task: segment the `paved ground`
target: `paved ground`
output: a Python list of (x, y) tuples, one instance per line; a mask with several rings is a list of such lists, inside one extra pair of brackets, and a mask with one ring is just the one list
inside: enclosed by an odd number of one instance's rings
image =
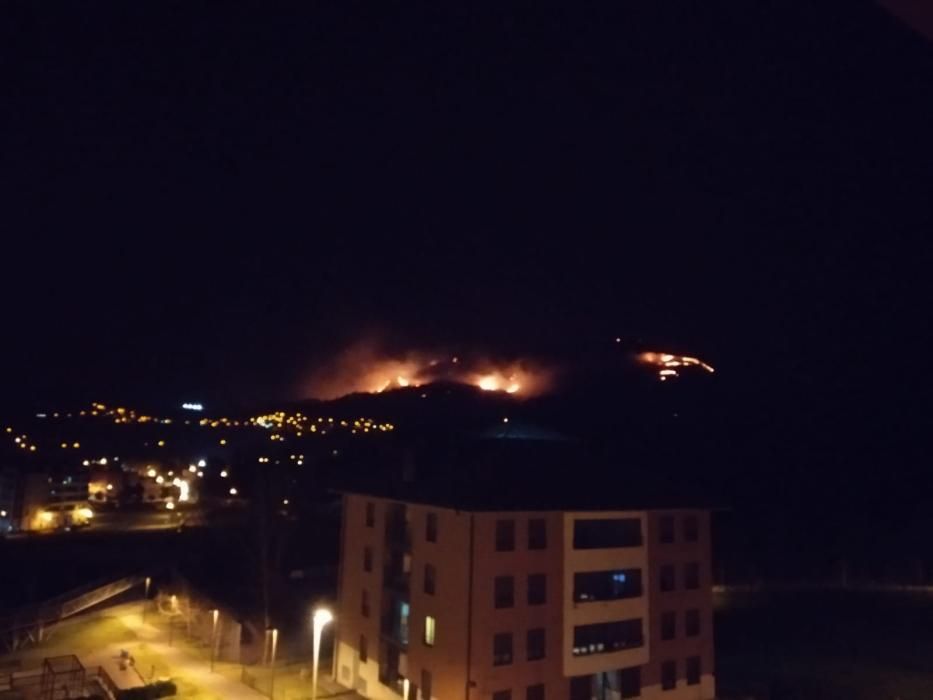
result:
[[(43, 657), (75, 652), (87, 668), (102, 666), (120, 689), (142, 685), (152, 678), (170, 677), (178, 683), (178, 700), (269, 700), (271, 669), (260, 667), (245, 667), (246, 673), (253, 678), (254, 685), (267, 693), (261, 692), (242, 682), (242, 666), (231, 663), (216, 663), (216, 672), (211, 672), (204, 650), (188, 643), (177, 631), (170, 646), (166, 629), (151, 623), (159, 619), (158, 613), (150, 608), (144, 621), (141, 604), (137, 602), (112, 607), (74, 618), (53, 630), (48, 642), (11, 657), (28, 669), (38, 668)], [(299, 664), (277, 668), (275, 675), (275, 700), (304, 700), (310, 697), (310, 681)], [(319, 699), (362, 700), (358, 695), (334, 682), (325, 671), (319, 677)], [(126, 652), (135, 659), (135, 665), (121, 666), (121, 651)]]

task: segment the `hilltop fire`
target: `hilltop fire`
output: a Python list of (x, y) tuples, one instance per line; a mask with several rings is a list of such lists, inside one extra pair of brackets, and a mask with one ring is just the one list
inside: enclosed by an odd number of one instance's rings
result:
[(662, 382), (670, 378), (676, 378), (680, 376), (679, 371), (686, 367), (698, 367), (710, 373), (714, 373), (716, 369), (695, 357), (676, 355), (667, 353), (645, 352), (638, 355), (638, 360), (643, 363), (651, 365), (658, 368), (658, 377)]
[(399, 357), (385, 357), (371, 347), (360, 346), (343, 353), (333, 365), (316, 373), (311, 382), (309, 393), (317, 398), (330, 399), (353, 393), (381, 393), (389, 390), (420, 387), (436, 382), (452, 382), (474, 386), (484, 391), (505, 393), (525, 398), (545, 393), (550, 388), (552, 372), (529, 360), (505, 361), (466, 358), (455, 355), (437, 353), (411, 352)]

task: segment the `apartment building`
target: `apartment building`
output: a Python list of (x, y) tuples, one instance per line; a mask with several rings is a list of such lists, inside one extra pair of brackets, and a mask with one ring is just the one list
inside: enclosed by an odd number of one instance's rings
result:
[(339, 682), (374, 700), (429, 700), (620, 700), (624, 698), (703, 700), (715, 697), (710, 564), (710, 523), (708, 511), (700, 509), (594, 510), (574, 504), (572, 509), (502, 510), (502, 498), (461, 503), (454, 497), (435, 498), (423, 492), (402, 498), (359, 492), (344, 492), (335, 671)]

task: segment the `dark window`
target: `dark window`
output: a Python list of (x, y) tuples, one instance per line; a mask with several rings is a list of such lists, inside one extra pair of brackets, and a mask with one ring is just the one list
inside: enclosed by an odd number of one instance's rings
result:
[(363, 558), (363, 568), (365, 572), (371, 572), (373, 563), (373, 555), (372, 548), (367, 546), (368, 547), (364, 547)]
[(570, 684), (570, 700), (591, 700), (593, 696), (592, 690), (593, 682), (593, 677), (590, 675), (572, 677)]
[(694, 562), (686, 564), (684, 574), (684, 587), (687, 589), (696, 589), (700, 587), (700, 578), (699, 563)]
[(437, 542), (437, 515), (434, 513), (428, 513), (426, 519), (426, 532), (425, 534), (427, 542), (431, 542), (433, 543)]
[(642, 619), (631, 619), (622, 621), (575, 626), (572, 652), (574, 656), (579, 656), (603, 653), (608, 653), (628, 648), (641, 646), (643, 644), (642, 625)]
[(687, 637), (692, 637), (699, 636), (700, 632), (700, 615), (699, 610), (693, 609), (685, 611), (685, 633)]
[(497, 691), (492, 694), (492, 700), (511, 700), (511, 690), (504, 690), (502, 691)]
[(545, 658), (546, 652), (546, 634), (544, 628), (536, 628), (528, 630), (526, 638), (526, 652), (528, 662)]
[(666, 661), (661, 664), (661, 684), (662, 690), (673, 690), (676, 686), (676, 661)]
[(700, 683), (701, 673), (701, 658), (698, 656), (695, 656), (686, 658), (686, 681), (687, 685), (696, 685)]
[(624, 569), (622, 570), (612, 570), (574, 573), (574, 602), (600, 601), (636, 597), (642, 595), (641, 569)]
[(515, 547), (515, 524), (514, 520), (509, 519), (505, 520), (496, 520), (495, 543), (495, 547), (496, 551), (513, 551)]
[(370, 528), (374, 527), (375, 519), (375, 505), (371, 502), (366, 503), (365, 520), (365, 525)]
[(370, 607), (369, 596), (368, 591), (364, 590), (363, 589), (361, 597), (361, 614), (365, 617), (369, 617), (370, 613)]
[(358, 651), (360, 663), (361, 662), (365, 663), (368, 659), (368, 650), (366, 637), (360, 634), (359, 643), (359, 647)]
[(542, 684), (537, 684), (535, 685), (527, 686), (526, 691), (526, 700), (545, 700), (545, 686)]
[(424, 570), (424, 591), (426, 594), (433, 595), (435, 594), (436, 573), (435, 567), (430, 564), (426, 564)]
[(660, 621), (661, 629), (661, 640), (671, 640), (675, 638), (676, 634), (676, 612), (662, 612)]
[(547, 548), (547, 537), (546, 520), (542, 518), (533, 518), (528, 521), (528, 550), (540, 550)]
[(663, 592), (672, 591), (676, 589), (675, 572), (675, 567), (672, 565), (662, 565), (659, 570), (659, 576), (660, 590)]
[(423, 700), (430, 700), (432, 693), (432, 677), (430, 672), (422, 669), (421, 676), (421, 688)]
[(532, 574), (528, 576), (527, 587), (527, 601), (528, 605), (540, 605), (546, 602), (546, 574)]
[(641, 521), (637, 518), (620, 518), (616, 519), (586, 519), (576, 520), (574, 524), (574, 549), (591, 549), (633, 547), (641, 546), (642, 542), (641, 531)]
[(500, 633), (494, 635), (493, 646), (493, 665), (507, 665), (512, 663), (513, 638), (511, 633)]
[(692, 515), (684, 518), (683, 526), (684, 528), (684, 539), (689, 542), (697, 542), (699, 538), (699, 521), (697, 516)]
[(620, 698), (635, 698), (641, 696), (641, 682), (640, 667), (635, 667), (621, 669), (619, 673), (620, 689)]
[(510, 608), (514, 606), (514, 578), (511, 576), (501, 576), (495, 577), (494, 584), (494, 608)]
[(675, 542), (675, 521), (673, 516), (661, 516), (659, 519), (659, 542), (665, 544)]

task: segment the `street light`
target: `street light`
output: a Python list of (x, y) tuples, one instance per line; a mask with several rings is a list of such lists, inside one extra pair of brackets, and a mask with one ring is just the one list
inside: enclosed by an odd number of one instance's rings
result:
[(219, 616), (219, 609), (214, 609), (211, 611), (212, 615), (211, 651), (210, 666), (211, 673), (214, 671), (215, 656), (216, 648), (216, 635)]
[(325, 608), (318, 608), (314, 610), (312, 617), (313, 625), (313, 659), (311, 700), (317, 700), (318, 666), (319, 666), (320, 644), (322, 632), (325, 626), (333, 621), (333, 613), (329, 610)]

